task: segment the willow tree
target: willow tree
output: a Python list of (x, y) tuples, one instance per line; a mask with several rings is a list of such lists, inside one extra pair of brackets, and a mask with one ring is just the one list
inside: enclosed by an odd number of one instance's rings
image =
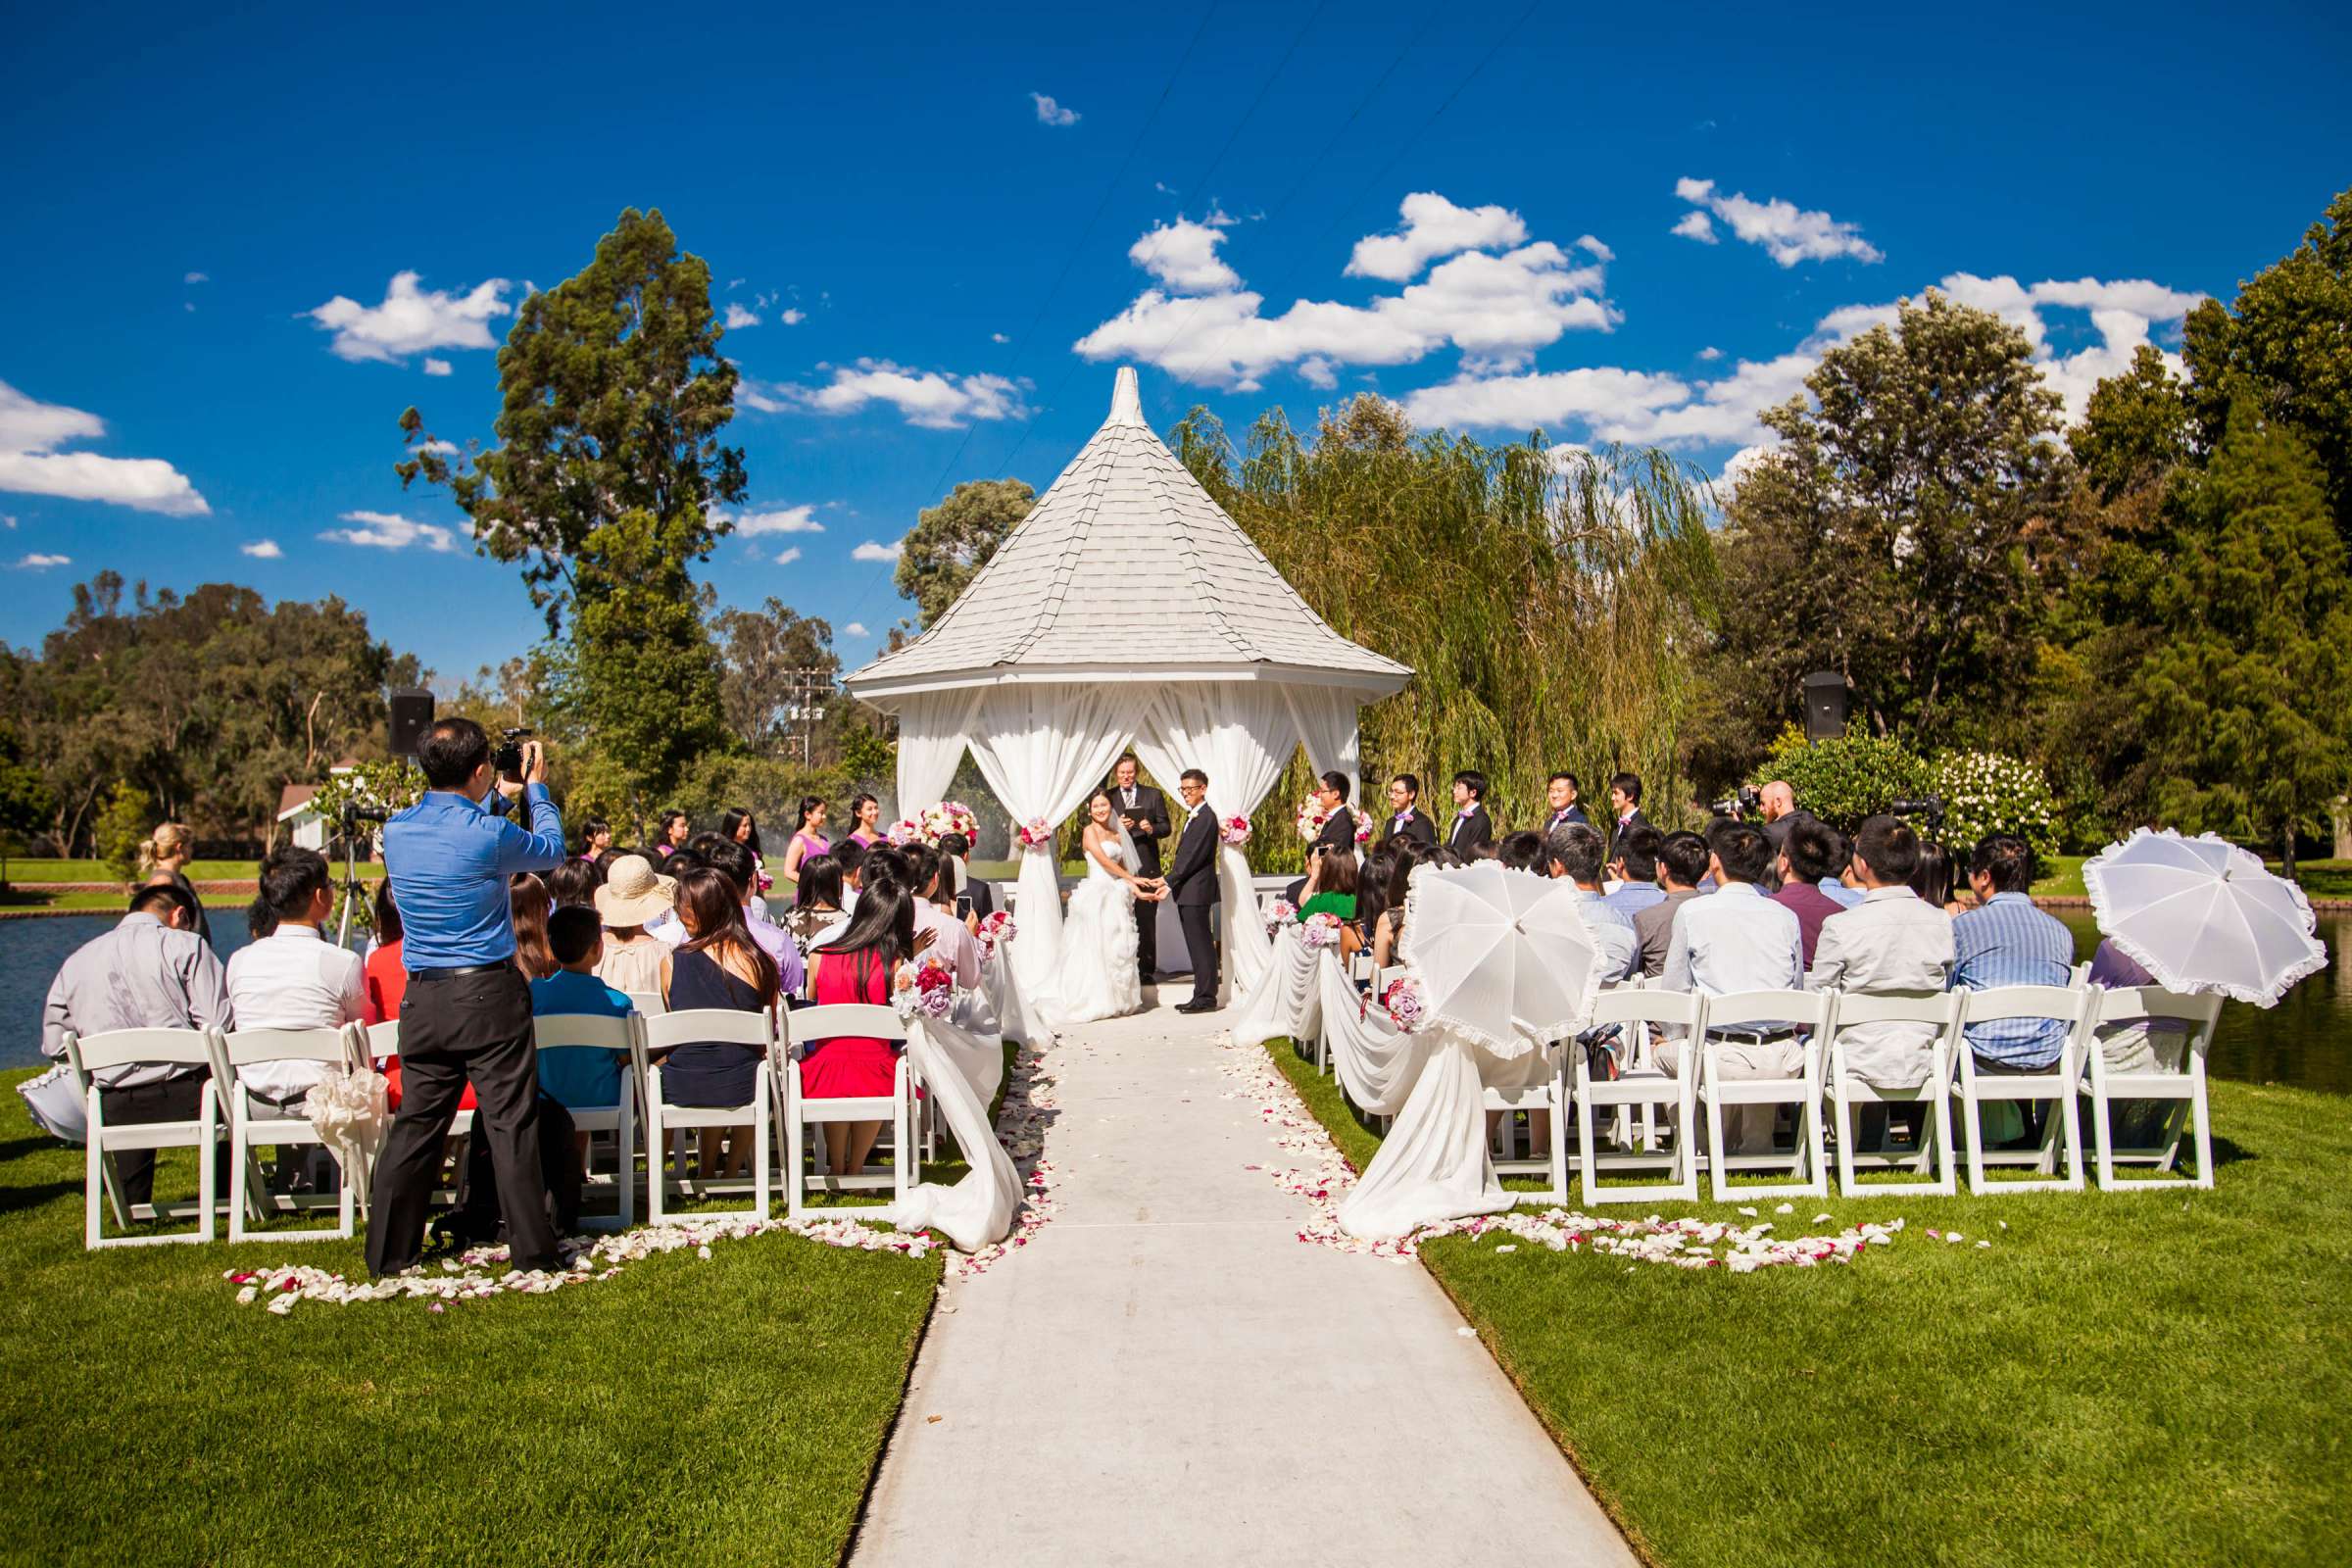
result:
[[(1546, 775), (1565, 766), (1596, 794), (1605, 775), (1622, 767), (1641, 773), (1661, 805), (1678, 796), (1677, 732), (1695, 698), (1690, 656), (1704, 643), (1716, 613), (1716, 576), (1703, 480), (1659, 452), (1549, 446), (1540, 434), (1502, 447), (1411, 427), (1394, 405), (1367, 395), (1323, 416), (1310, 443), (1275, 410), (1257, 420), (1239, 464), (1220, 424), (1197, 408), (1172, 432), (1176, 454), (1318, 612), (1341, 634), (1415, 668), (1413, 682), (1363, 714), (1366, 789), (1393, 772), (1420, 774), (1430, 807), (1443, 808), (1445, 780), (1465, 767), (1489, 774), (1497, 823), (1531, 824), (1539, 816)], [(1268, 801), (1271, 843), (1290, 843), (1289, 811), (1305, 785), (1302, 771)]]

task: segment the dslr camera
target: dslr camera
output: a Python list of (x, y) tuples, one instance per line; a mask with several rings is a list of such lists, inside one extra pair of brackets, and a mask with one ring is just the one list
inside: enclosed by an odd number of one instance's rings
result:
[(1890, 802), (1886, 808), (1888, 813), (1900, 817), (1917, 817), (1930, 840), (1939, 840), (1945, 816), (1945, 805), (1939, 796), (1931, 795), (1917, 799), (1900, 799)]
[(522, 782), (523, 752), (521, 742), (535, 733), (530, 726), (503, 728), (501, 742), (494, 750), (492, 760), (499, 776), (510, 782)]
[(1743, 819), (1750, 813), (1760, 810), (1760, 791), (1752, 785), (1742, 785), (1734, 796), (1710, 804), (1709, 808), (1714, 816)]

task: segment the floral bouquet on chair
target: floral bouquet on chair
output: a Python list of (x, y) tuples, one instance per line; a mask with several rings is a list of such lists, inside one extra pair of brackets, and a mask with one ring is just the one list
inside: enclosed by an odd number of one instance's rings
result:
[(1282, 926), (1294, 922), (1298, 917), (1298, 908), (1286, 899), (1276, 898), (1266, 906), (1265, 914), (1269, 935)]
[(955, 1002), (955, 982), (953, 972), (942, 957), (926, 956), (914, 968), (910, 982), (894, 993), (894, 1006), (904, 1018), (919, 1016), (942, 1021), (951, 1015)]
[(1415, 1032), (1425, 1019), (1425, 1006), (1420, 982), (1409, 974), (1392, 981), (1381, 997), (1381, 1004), (1398, 1031), (1408, 1033)]
[(984, 958), (994, 956), (1003, 945), (1011, 941), (1017, 933), (1017, 928), (1008, 911), (998, 910), (983, 918), (978, 924), (977, 935)]
[(1325, 911), (1306, 916), (1299, 922), (1302, 943), (1310, 952), (1339, 945), (1342, 939), (1344, 923), (1338, 915)]

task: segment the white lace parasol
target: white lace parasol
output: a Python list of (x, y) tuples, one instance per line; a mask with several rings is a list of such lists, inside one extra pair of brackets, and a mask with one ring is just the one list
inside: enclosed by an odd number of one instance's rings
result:
[(1458, 868), (1420, 867), (1412, 874), (1406, 903), (1403, 958), (1419, 976), (1428, 1023), (1450, 1026), (1504, 1057), (1518, 1056), (1576, 1032), (1588, 1023), (1602, 980), (1602, 961), (1570, 882), (1542, 878), (1486, 861)]
[(2083, 876), (2098, 928), (2170, 991), (2224, 996), (2269, 1008), (2299, 980), (2326, 967), (2327, 950), (2316, 934), (2316, 918), (2301, 888), (2269, 872), (2258, 857), (2210, 833), (2188, 838), (2175, 831), (2141, 829), (2084, 862)]

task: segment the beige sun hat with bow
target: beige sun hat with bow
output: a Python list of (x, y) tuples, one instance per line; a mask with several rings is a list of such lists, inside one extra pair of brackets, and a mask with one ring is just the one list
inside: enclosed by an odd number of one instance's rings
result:
[(604, 925), (613, 928), (641, 927), (662, 912), (674, 908), (676, 878), (656, 873), (645, 857), (632, 855), (618, 858), (611, 865), (606, 883), (594, 892), (595, 906)]

